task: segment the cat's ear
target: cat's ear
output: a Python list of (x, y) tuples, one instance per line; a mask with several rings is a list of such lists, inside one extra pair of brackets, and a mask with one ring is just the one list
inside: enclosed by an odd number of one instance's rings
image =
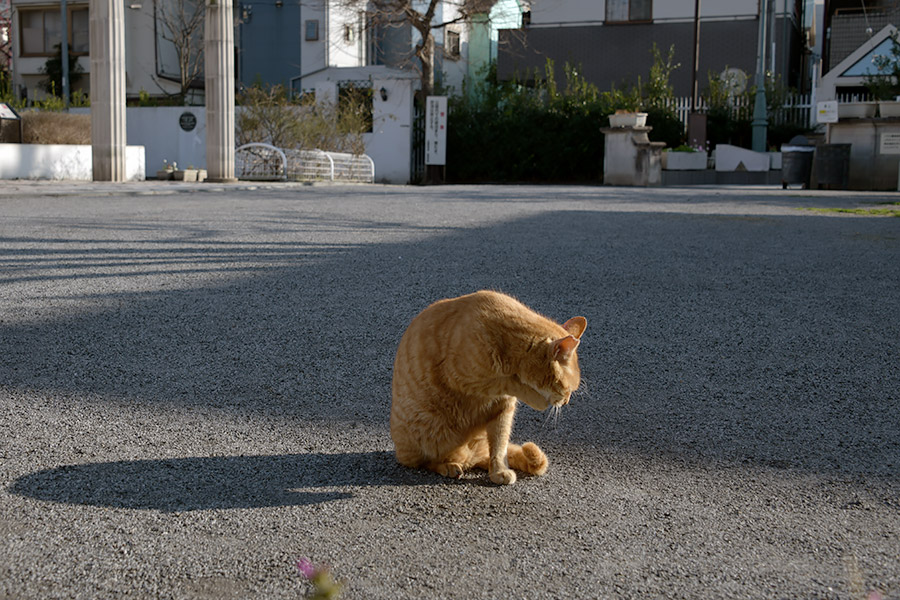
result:
[(562, 327), (577, 339), (580, 339), (586, 328), (586, 319), (581, 316), (577, 316), (570, 319), (563, 324)]
[(580, 342), (578, 339), (571, 335), (557, 340), (552, 343), (552, 351), (553, 359), (559, 361), (564, 362), (570, 359), (575, 350), (578, 346)]

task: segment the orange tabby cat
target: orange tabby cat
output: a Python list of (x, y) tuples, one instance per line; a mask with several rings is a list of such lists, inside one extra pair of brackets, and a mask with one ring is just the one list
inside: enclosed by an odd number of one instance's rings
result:
[(516, 481), (514, 469), (535, 475), (543, 475), (549, 462), (541, 449), (531, 441), (521, 446), (509, 443), (517, 399), (540, 411), (565, 405), (581, 380), (576, 351), (587, 320), (577, 316), (560, 325), (536, 313), (509, 296), (488, 290), (434, 303), (414, 318), (400, 341), (394, 364), (390, 426), (398, 462), (409, 467), (424, 467), (445, 476), (459, 478), (468, 468), (477, 467), (487, 470), (493, 483), (510, 484)]

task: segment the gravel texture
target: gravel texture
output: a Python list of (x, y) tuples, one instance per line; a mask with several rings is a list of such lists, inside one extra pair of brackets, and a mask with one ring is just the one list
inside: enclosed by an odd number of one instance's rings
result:
[[(0, 598), (299, 598), (310, 589), (293, 566), (301, 556), (326, 565), (345, 583), (345, 599), (752, 598), (865, 598), (870, 589), (900, 599), (900, 219), (798, 210), (812, 207), (853, 208), (898, 201), (897, 195), (734, 188), (631, 189), (595, 187), (464, 186), (425, 188), (378, 186), (107, 184), (3, 182), (0, 202)], [(555, 422), (523, 405), (518, 414), (513, 440), (538, 442), (550, 458), (549, 474), (496, 488), (480, 473), (455, 482), (396, 465), (388, 433), (391, 367), (396, 345), (408, 321), (431, 301), (484, 288), (501, 289), (556, 320), (584, 314), (589, 323), (580, 351), (585, 387)]]

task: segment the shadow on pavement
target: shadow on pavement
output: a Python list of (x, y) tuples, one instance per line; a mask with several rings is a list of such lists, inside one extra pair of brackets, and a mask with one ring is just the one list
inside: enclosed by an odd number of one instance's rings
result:
[(38, 472), (19, 478), (10, 487), (10, 492), (40, 500), (71, 504), (176, 512), (215, 509), (240, 509), (317, 504), (352, 497), (352, 492), (332, 488), (352, 488), (356, 486), (417, 485), (433, 483), (429, 475), (399, 467), (390, 451), (340, 454), (301, 454), (274, 456), (201, 457), (97, 463), (63, 466)]
[[(569, 407), (556, 443), (603, 450), (620, 448), (651, 454), (667, 452), (807, 471), (896, 477), (900, 464), (896, 359), (900, 337), (900, 259), (894, 222), (804, 216), (755, 218), (549, 210), (481, 227), (400, 233), (400, 243), (376, 226), (361, 226), (352, 245), (346, 239), (351, 220), (325, 224), (346, 238), (330, 247), (314, 244), (315, 222), (291, 223), (288, 213), (267, 216), (293, 241), (256, 245), (209, 240), (209, 233), (120, 253), (85, 250), (85, 263), (133, 264), (141, 276), (152, 276), (155, 261), (165, 261), (168, 269), (235, 269), (246, 273), (227, 282), (145, 292), (107, 292), (96, 282), (82, 288), (104, 307), (93, 312), (22, 324), (0, 323), (0, 384), (12, 389), (62, 391), (84, 398), (110, 397), (148, 404), (205, 405), (325, 422), (355, 422), (382, 428), (387, 421), (393, 353), (407, 322), (431, 301), (484, 288), (504, 290), (558, 321), (582, 313), (590, 323), (579, 354), (591, 394)], [(385, 454), (363, 454), (189, 459), (60, 467), (18, 480), (16, 492), (58, 501), (177, 510), (318, 502), (342, 497), (341, 492), (306, 490), (312, 480), (323, 485), (356, 485), (345, 473), (389, 461)], [(32, 278), (49, 264), (58, 269), (77, 263), (78, 256), (61, 257), (26, 239), (19, 248), (7, 237), (0, 264), (27, 266)], [(394, 484), (393, 469), (372, 477), (375, 484)]]

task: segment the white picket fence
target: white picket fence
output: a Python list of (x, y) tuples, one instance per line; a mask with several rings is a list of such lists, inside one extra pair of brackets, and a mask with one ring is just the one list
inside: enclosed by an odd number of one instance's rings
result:
[[(811, 127), (816, 125), (815, 117), (816, 113), (812, 104), (811, 94), (793, 94), (786, 97), (783, 105), (772, 114), (768, 115), (768, 124), (779, 125), (789, 123)], [(752, 118), (754, 106), (754, 98), (742, 96), (734, 99), (732, 106), (735, 116), (748, 119)], [(670, 104), (675, 110), (687, 132), (688, 120), (691, 111), (691, 97), (681, 97), (673, 100)], [(852, 94), (840, 95), (835, 99), (839, 102), (858, 102), (871, 100), (867, 94)], [(699, 111), (704, 113), (708, 107), (707, 101), (701, 97)]]
[[(788, 123), (794, 123), (799, 125), (810, 126), (815, 123), (811, 120), (814, 115), (810, 94), (795, 94), (787, 97), (781, 107), (772, 114), (768, 115), (769, 123), (777, 125)], [(751, 119), (754, 107), (754, 98), (749, 98), (745, 96), (741, 96), (734, 99), (731, 106), (735, 117)], [(681, 97), (673, 100), (670, 104), (675, 110), (686, 131), (691, 110), (691, 97)], [(699, 112), (704, 112), (709, 108), (706, 99), (700, 98)]]

